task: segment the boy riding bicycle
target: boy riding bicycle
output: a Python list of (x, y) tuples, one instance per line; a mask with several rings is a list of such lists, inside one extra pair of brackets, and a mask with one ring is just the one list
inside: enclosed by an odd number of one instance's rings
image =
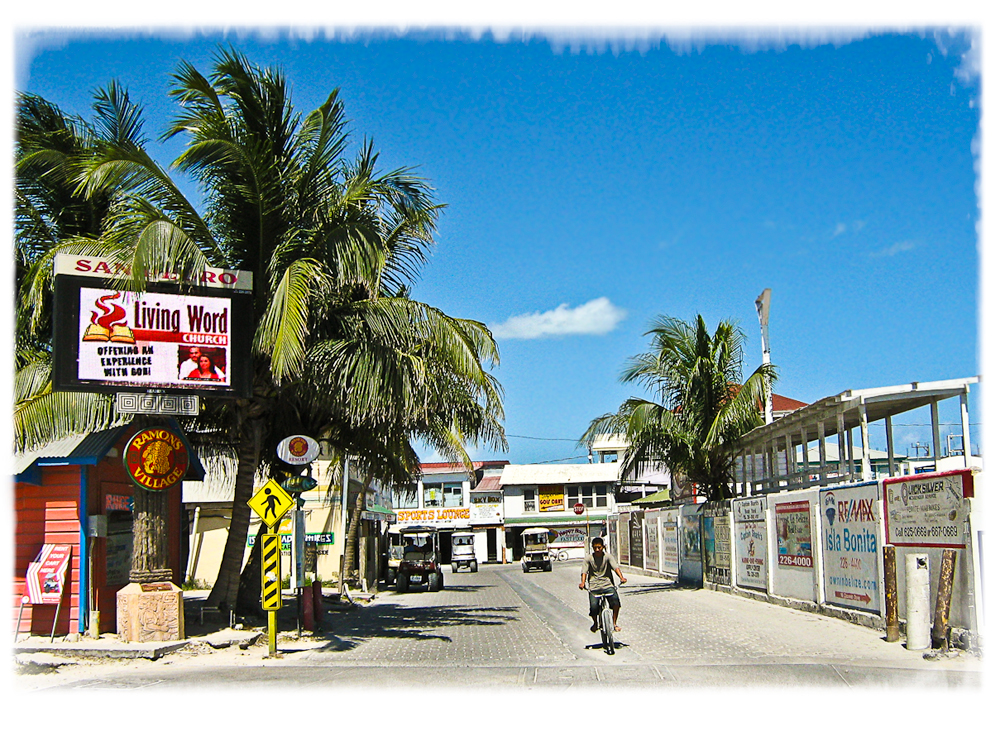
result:
[(604, 552), (604, 540), (596, 536), (592, 541), (593, 552), (584, 558), (581, 580), (579, 589), (589, 589), (589, 613), (593, 621), (590, 631), (595, 633), (598, 629), (599, 601), (595, 593), (608, 594), (608, 603), (613, 612), (614, 631), (620, 631), (617, 621), (621, 604), (613, 579), (612, 571), (617, 574), (622, 584), (627, 581), (614, 558)]

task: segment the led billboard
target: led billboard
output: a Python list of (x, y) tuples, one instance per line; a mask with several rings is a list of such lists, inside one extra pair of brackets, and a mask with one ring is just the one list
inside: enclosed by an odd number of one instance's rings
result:
[(208, 269), (197, 283), (180, 283), (169, 274), (147, 277), (147, 291), (137, 292), (121, 289), (121, 278), (129, 273), (100, 258), (59, 255), (55, 262), (54, 349), (53, 385), (56, 390), (110, 392), (166, 392), (238, 397), (251, 395), (252, 283), (250, 272)]

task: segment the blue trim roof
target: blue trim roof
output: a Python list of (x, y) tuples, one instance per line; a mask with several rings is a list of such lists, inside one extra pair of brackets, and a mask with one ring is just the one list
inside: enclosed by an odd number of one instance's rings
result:
[[(15, 463), (15, 473), (22, 481), (38, 484), (36, 479), (40, 476), (34, 468), (42, 466), (69, 465), (96, 465), (104, 458), (125, 432), (133, 428), (134, 422), (113, 428), (85, 434), (77, 435), (53, 442), (17, 456)], [(185, 480), (203, 480), (205, 475), (204, 467), (176, 420), (171, 417), (169, 421), (170, 427), (177, 432), (188, 451), (190, 462)]]

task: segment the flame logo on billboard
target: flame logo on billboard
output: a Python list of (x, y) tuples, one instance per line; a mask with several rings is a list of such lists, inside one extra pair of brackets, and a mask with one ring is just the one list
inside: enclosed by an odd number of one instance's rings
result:
[(91, 324), (85, 329), (82, 341), (109, 341), (130, 344), (135, 344), (135, 339), (133, 333), (125, 323), (126, 317), (126, 310), (114, 301), (122, 296), (120, 291), (113, 294), (107, 295), (98, 298), (93, 305), (104, 314), (99, 315), (95, 310), (91, 314)]

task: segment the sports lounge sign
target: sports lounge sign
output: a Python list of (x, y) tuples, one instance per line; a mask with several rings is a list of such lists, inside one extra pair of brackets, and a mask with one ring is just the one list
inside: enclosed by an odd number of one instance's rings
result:
[(155, 492), (166, 490), (179, 483), (187, 472), (189, 461), (188, 452), (180, 436), (171, 430), (160, 427), (142, 429), (133, 436), (125, 448), (123, 460), (125, 468), (131, 480), (140, 487)]

